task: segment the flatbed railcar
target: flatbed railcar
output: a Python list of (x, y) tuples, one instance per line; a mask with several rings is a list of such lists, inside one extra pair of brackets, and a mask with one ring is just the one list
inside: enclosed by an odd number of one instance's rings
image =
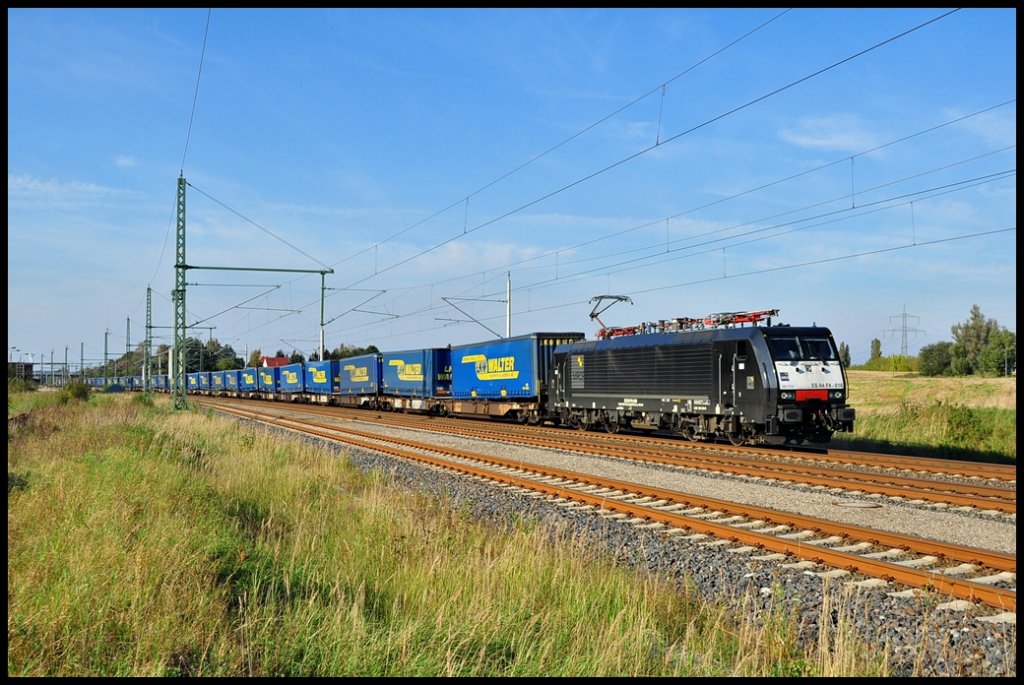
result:
[(451, 353), (452, 382), (451, 397), (443, 402), (447, 413), (458, 415), (487, 416), (537, 424), (549, 418), (548, 395), (555, 349), (560, 345), (585, 339), (585, 334), (577, 332), (549, 333), (545, 332), (453, 347)]
[(442, 414), (449, 410), (445, 403), (451, 396), (452, 370), (451, 362), (452, 348), (428, 348), (381, 353), (381, 404), (384, 409)]

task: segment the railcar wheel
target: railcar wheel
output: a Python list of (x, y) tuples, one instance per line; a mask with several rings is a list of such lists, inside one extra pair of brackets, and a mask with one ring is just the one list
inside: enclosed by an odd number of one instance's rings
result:
[(691, 442), (698, 442), (699, 438), (694, 427), (692, 426), (688, 426), (682, 429), (681, 434), (684, 438)]
[(604, 425), (607, 433), (612, 434), (617, 434), (620, 429), (620, 424), (616, 421), (606, 421)]

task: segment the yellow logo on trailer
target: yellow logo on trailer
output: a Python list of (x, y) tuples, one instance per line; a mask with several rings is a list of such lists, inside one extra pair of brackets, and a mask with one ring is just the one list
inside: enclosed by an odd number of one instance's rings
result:
[(327, 375), (325, 370), (321, 369), (317, 369), (311, 368), (310, 371), (312, 378), (312, 382), (317, 383), (327, 383)]
[(463, 364), (472, 363), (478, 380), (499, 380), (518, 379), (519, 371), (515, 369), (515, 357), (511, 356), (504, 357), (488, 358), (484, 354), (466, 355), (462, 360)]
[(298, 384), (298, 374), (293, 371), (286, 371), (282, 370), (282, 376), (284, 376), (284, 382), (292, 384)]
[(358, 367), (351, 364), (343, 367), (344, 370), (349, 372), (351, 382), (366, 382), (369, 380), (368, 367)]
[(399, 379), (403, 381), (423, 381), (424, 377), (421, 363), (407, 363), (399, 359), (393, 359), (389, 361), (389, 366), (397, 367), (397, 374)]

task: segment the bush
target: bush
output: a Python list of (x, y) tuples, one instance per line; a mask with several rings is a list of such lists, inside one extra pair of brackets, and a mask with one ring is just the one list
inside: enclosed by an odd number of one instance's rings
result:
[(91, 395), (91, 388), (83, 382), (79, 381), (73, 381), (65, 385), (61, 392), (69, 399), (82, 400), (87, 401)]
[(942, 376), (951, 374), (952, 354), (953, 343), (947, 342), (939, 342), (921, 348), (918, 356), (920, 372), (927, 376)]
[(11, 393), (37, 391), (37, 386), (35, 382), (23, 379), (8, 379), (8, 392)]

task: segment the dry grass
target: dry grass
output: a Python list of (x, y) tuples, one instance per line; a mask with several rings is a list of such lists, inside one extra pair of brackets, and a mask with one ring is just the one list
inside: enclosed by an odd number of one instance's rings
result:
[(893, 374), (888, 372), (849, 370), (850, 402), (861, 413), (888, 413), (897, 411), (902, 404), (928, 405), (937, 403), (977, 408), (1016, 410), (1016, 377), (985, 378), (981, 377), (927, 377), (914, 374)]
[[(635, 573), (594, 557), (582, 545), (526, 523), (499, 531), (472, 521), (467, 514), (359, 472), (330, 452), (203, 414), (168, 412), (165, 398), (151, 406), (121, 395), (37, 410), (8, 440), (8, 674), (40, 676), (670, 676), (815, 675), (821, 656), (796, 648), (786, 616), (767, 626), (735, 618), (721, 606), (707, 606), (666, 579)], [(827, 667), (829, 674), (854, 675), (877, 671), (858, 658)]]

